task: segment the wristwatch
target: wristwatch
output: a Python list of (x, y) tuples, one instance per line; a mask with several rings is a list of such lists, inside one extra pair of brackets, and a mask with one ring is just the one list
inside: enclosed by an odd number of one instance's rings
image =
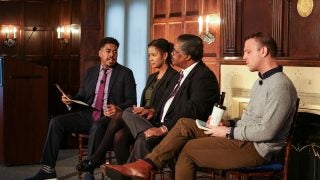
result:
[(230, 137), (231, 131), (231, 127), (229, 127), (226, 133), (226, 138), (231, 139), (231, 135)]

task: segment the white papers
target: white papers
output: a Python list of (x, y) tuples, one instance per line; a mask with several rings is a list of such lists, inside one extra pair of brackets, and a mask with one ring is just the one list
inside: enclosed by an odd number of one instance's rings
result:
[(74, 103), (81, 104), (79, 105), (90, 106), (88, 104), (82, 101), (70, 99), (64, 92), (58, 84), (55, 84), (58, 90), (59, 90), (61, 94), (67, 98), (68, 98), (68, 100)]
[(211, 130), (207, 127), (206, 126), (206, 122), (202, 121), (203, 120), (196, 119), (196, 124), (198, 128), (205, 130)]

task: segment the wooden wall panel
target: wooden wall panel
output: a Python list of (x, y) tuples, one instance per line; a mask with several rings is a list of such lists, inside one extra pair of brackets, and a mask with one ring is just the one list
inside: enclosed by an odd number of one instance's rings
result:
[[(78, 89), (82, 75), (87, 68), (94, 65), (98, 62), (98, 43), (102, 36), (103, 38), (104, 0), (95, 1), (83, 0), (54, 0), (50, 1), (44, 0), (9, 0), (7, 1), (0, 1), (0, 22), (1, 30), (4, 25), (12, 25), (18, 28), (17, 39), (17, 45), (12, 47), (0, 46), (0, 55), (5, 55), (11, 58), (21, 59), (42, 65), (47, 66), (49, 71), (49, 84), (48, 88), (49, 94), (49, 103), (51, 107), (64, 107), (60, 102), (60, 94), (56, 94), (56, 89), (52, 84), (57, 83), (62, 85), (66, 92), (74, 92)], [(58, 26), (68, 26), (70, 25), (78, 29), (78, 33), (72, 34), (65, 33), (64, 36), (69, 39), (67, 44), (62, 44), (57, 38), (56, 30)], [(53, 115), (60, 114), (62, 111), (50, 108), (49, 115)], [(1, 32), (0, 39), (3, 42), (3, 35)], [(33, 27), (38, 29), (33, 32)]]
[(242, 14), (242, 36), (244, 37), (255, 32), (260, 32), (258, 31), (265, 32), (271, 34), (272, 30), (272, 1), (265, 1), (247, 0), (243, 0), (243, 9), (241, 10)]
[[(27, 58), (31, 56), (40, 56), (43, 58), (46, 52), (45, 49), (45, 33), (47, 32), (43, 31), (39, 31), (39, 30), (34, 32), (31, 30), (32, 31), (27, 30), (26, 30), (24, 35), (25, 39), (24, 41), (27, 43), (25, 47), (24, 49), (25, 51), (24, 53)], [(30, 36), (32, 32), (33, 32), (33, 33), (31, 37), (30, 37)], [(29, 40), (28, 41), (28, 38), (29, 36), (30, 38)]]
[[(152, 0), (152, 11), (153, 17), (151, 20), (151, 39), (162, 37), (167, 39), (175, 44), (178, 35), (186, 33), (198, 35), (198, 18), (200, 15), (204, 17), (207, 15), (214, 15), (220, 18), (220, 0), (168, 0), (164, 1), (158, 0)], [(211, 57), (220, 57), (220, 40), (221, 42), (220, 33), (220, 25), (214, 25), (210, 23), (210, 31), (216, 36), (216, 40), (212, 44), (208, 44), (204, 42), (204, 56), (205, 62), (210, 64), (209, 66), (216, 74), (219, 80), (219, 59)], [(162, 16), (159, 14), (168, 14), (168, 16)], [(151, 68), (151, 72), (153, 72)]]
[(203, 9), (203, 14), (210, 14), (214, 12), (220, 12), (219, 7), (221, 7), (217, 4), (220, 3), (216, 1), (222, 1), (220, 0), (203, 0), (204, 4)]
[[(314, 5), (312, 13), (307, 17), (301, 17), (297, 11), (297, 0), (290, 1), (276, 0), (261, 1), (249, 0), (242, 0), (238, 1), (228, 0), (224, 0), (222, 3), (222, 44), (223, 42), (222, 51), (224, 56), (241, 56), (244, 40), (247, 35), (260, 31), (271, 34), (277, 43), (278, 47), (278, 55), (280, 62), (280, 64), (292, 66), (320, 66), (320, 20), (320, 1), (313, 1)], [(239, 64), (239, 61), (223, 61), (223, 63), (232, 64)]]
[(152, 33), (153, 35), (153, 39), (163, 38), (167, 37), (166, 28), (166, 24), (164, 23), (159, 23), (157, 24), (153, 24), (153, 28), (150, 28), (154, 31)]
[(1, 25), (11, 25), (9, 24), (15, 25), (19, 25), (20, 21), (20, 16), (19, 16), (21, 11), (22, 11), (20, 4), (20, 2), (16, 2), (2, 1), (0, 7), (0, 13), (1, 11), (0, 19)]
[(307, 17), (301, 17), (298, 13), (296, 9), (297, 0), (293, 0), (291, 4), (291, 8), (290, 17), (291, 17), (289, 27), (290, 31), (289, 48), (289, 55), (292, 57), (309, 57), (320, 58), (320, 1), (314, 0), (314, 8), (311, 14)]
[(186, 33), (193, 34), (198, 34), (198, 21), (185, 21), (184, 27), (184, 31), (182, 32)]
[(200, 4), (201, 6), (200, 2), (201, 4), (200, 0), (196, 0), (192, 1), (185, 0), (186, 13), (184, 14), (187, 16), (193, 16), (195, 15), (199, 16), (200, 14)]
[(168, 40), (171, 42), (176, 43), (177, 36), (178, 37), (181, 33), (182, 31), (183, 33), (183, 24), (180, 22), (175, 22), (173, 23), (169, 23), (168, 30)]
[(72, 4), (73, 4), (72, 1), (68, 0), (70, 1), (62, 1), (60, 4), (60, 14), (59, 12), (60, 20), (60, 25), (67, 26), (65, 25), (69, 25), (71, 24), (71, 20)]
[(158, 1), (153, 1), (154, 4), (153, 9), (153, 18), (165, 18), (166, 16), (167, 1), (165, 0), (156, 0)]
[(183, 5), (182, 0), (170, 0), (169, 3), (170, 1), (169, 13), (169, 17), (181, 17), (182, 15), (182, 10), (184, 6)]
[(210, 57), (204, 57), (203, 60), (204, 63), (213, 71), (216, 76), (218, 81), (220, 82), (220, 64), (219, 59), (214, 58)]
[(50, 22), (50, 20), (48, 23), (48, 17), (47, 13), (48, 11), (46, 2), (38, 1), (29, 1), (31, 2), (26, 1), (24, 5), (24, 25), (27, 26), (35, 26), (35, 25), (43, 27), (51, 23)]

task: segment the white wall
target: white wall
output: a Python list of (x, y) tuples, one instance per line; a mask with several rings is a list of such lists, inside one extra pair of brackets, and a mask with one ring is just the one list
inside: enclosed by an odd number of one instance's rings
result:
[[(241, 114), (242, 108), (245, 108), (245, 104), (249, 101), (249, 95), (251, 87), (255, 81), (258, 77), (258, 73), (249, 71), (247, 66), (243, 65), (221, 65), (221, 91), (225, 91), (226, 95), (225, 104), (227, 108), (226, 118), (233, 118), (238, 116)], [(320, 114), (320, 77), (320, 67), (293, 67), (285, 66), (284, 69), (285, 74), (291, 79), (297, 90), (299, 96), (301, 100), (300, 103), (300, 107), (299, 111), (309, 112), (313, 113)]]

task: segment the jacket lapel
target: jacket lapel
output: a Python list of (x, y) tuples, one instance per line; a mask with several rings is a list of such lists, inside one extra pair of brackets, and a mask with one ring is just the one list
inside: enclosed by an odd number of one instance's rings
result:
[(110, 96), (110, 92), (112, 88), (114, 83), (115, 83), (116, 79), (118, 76), (120, 69), (119, 71), (118, 64), (117, 64), (113, 67), (111, 77), (110, 76), (110, 81), (108, 87), (108, 93)]
[(191, 71), (183, 82), (178, 90), (178, 91), (175, 96), (172, 103), (171, 104), (167, 112), (167, 114), (171, 112), (173, 110), (180, 98), (179, 97), (184, 93), (182, 93), (185, 88), (188, 88), (190, 81), (190, 80), (193, 76), (198, 70), (198, 69), (202, 67), (202, 62), (199, 62)]
[[(91, 76), (91, 80), (88, 82), (90, 83), (88, 87), (90, 87), (89, 91), (90, 97), (93, 97), (94, 99), (95, 95), (95, 92), (96, 86), (98, 79), (99, 75), (100, 65), (99, 65), (95, 67), (93, 72)], [(93, 103), (93, 98), (92, 100)]]

